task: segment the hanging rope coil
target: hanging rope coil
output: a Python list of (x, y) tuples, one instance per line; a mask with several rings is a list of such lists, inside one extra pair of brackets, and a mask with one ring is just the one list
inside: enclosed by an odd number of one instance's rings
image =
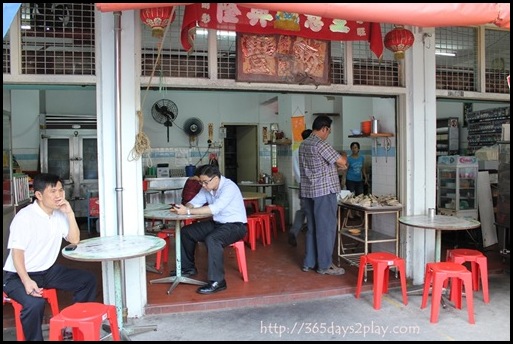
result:
[[(145, 156), (148, 158), (147, 162), (147, 166), (149, 167), (153, 166), (150, 153), (151, 151), (151, 147), (150, 140), (143, 130), (144, 119), (144, 115), (141, 109), (137, 111), (138, 123), (138, 133), (136, 134), (134, 147), (130, 151), (128, 160), (131, 161), (137, 160), (143, 156)], [(157, 57), (151, 73), (148, 85), (146, 88), (144, 96), (142, 101), (142, 105), (144, 105), (156, 70), (160, 63), (161, 54), (163, 45), (162, 42), (164, 42), (169, 29), (171, 25), (167, 25), (161, 40), (161, 44), (159, 44)], [(170, 23), (175, 13), (175, 7), (173, 8), (170, 15)]]

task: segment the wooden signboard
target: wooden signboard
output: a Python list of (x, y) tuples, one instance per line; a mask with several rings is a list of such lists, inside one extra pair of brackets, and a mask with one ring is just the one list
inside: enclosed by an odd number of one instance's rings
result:
[(325, 41), (288, 35), (267, 35), (239, 34), (237, 40), (237, 81), (258, 82), (273, 82), (303, 84), (329, 84), (329, 66), (330, 46), (329, 41)]

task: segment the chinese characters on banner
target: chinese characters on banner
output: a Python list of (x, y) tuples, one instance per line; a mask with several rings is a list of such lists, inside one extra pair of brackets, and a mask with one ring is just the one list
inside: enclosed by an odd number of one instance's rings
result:
[(187, 51), (191, 51), (194, 34), (193, 29), (197, 27), (204, 28), (264, 35), (270, 35), (274, 34), (295, 36), (320, 40), (353, 41), (365, 40), (369, 42), (371, 51), (379, 58), (383, 55), (383, 40), (379, 23), (375, 23), (326, 18), (310, 15), (286, 12), (240, 7), (233, 3), (199, 3), (185, 6), (184, 15), (181, 32), (181, 40), (183, 48)]

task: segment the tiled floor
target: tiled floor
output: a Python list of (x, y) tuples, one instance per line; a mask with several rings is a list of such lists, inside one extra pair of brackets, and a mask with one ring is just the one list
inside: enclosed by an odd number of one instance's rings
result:
[[(155, 314), (226, 308), (250, 307), (260, 305), (317, 298), (325, 296), (341, 295), (355, 292), (357, 269), (342, 262), (341, 266), (345, 268), (346, 274), (342, 276), (321, 275), (313, 271), (302, 272), (300, 268), (302, 264), (303, 252), (303, 234), (300, 235), (297, 248), (291, 247), (287, 242), (287, 234), (280, 231), (277, 238), (273, 238), (272, 245), (263, 247), (261, 242), (257, 242), (257, 248), (253, 252), (246, 246), (246, 253), (249, 276), (249, 282), (244, 282), (238, 270), (234, 249), (230, 248), (225, 249), (225, 267), (228, 289), (212, 295), (203, 295), (196, 293), (197, 286), (193, 285), (181, 284), (170, 294), (166, 292), (171, 284), (150, 284), (150, 280), (168, 276), (170, 270), (174, 268), (174, 248), (170, 253), (170, 264), (163, 264), (163, 275), (147, 272), (148, 303), (145, 314)], [(202, 280), (206, 279), (206, 247), (199, 245), (197, 253), (197, 266), (199, 273), (195, 278)], [(489, 258), (489, 266), (490, 274), (504, 271), (504, 267), (501, 258), (495, 250), (491, 249), (486, 253)], [(6, 305), (3, 310), (4, 316), (4, 327), (14, 327), (12, 307)], [(91, 270), (101, 279), (101, 263), (81, 263), (80, 268)], [(63, 292), (59, 292), (59, 300), (61, 308), (71, 304), (71, 296)], [(363, 291), (372, 289), (372, 277), (369, 273), (369, 280), (364, 286)], [(390, 279), (391, 286), (399, 286), (399, 280), (392, 275)], [(71, 265), (80, 263), (60, 258), (63, 263)], [(102, 302), (103, 291), (98, 289), (98, 301)], [(148, 256), (148, 263), (154, 262), (155, 256)], [(86, 231), (83, 237), (88, 237)]]

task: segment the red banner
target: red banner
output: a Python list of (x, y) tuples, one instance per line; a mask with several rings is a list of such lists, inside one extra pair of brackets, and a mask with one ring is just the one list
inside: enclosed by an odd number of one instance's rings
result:
[(352, 41), (364, 40), (369, 42), (371, 51), (380, 59), (383, 52), (383, 40), (379, 23), (375, 23), (325, 18), (317, 16), (295, 13), (243, 7), (233, 3), (200, 3), (186, 6), (182, 25), (181, 40), (183, 48), (187, 51), (191, 50), (194, 37), (194, 28), (198, 27), (202, 28), (258, 34), (273, 34), (290, 35), (321, 40)]

